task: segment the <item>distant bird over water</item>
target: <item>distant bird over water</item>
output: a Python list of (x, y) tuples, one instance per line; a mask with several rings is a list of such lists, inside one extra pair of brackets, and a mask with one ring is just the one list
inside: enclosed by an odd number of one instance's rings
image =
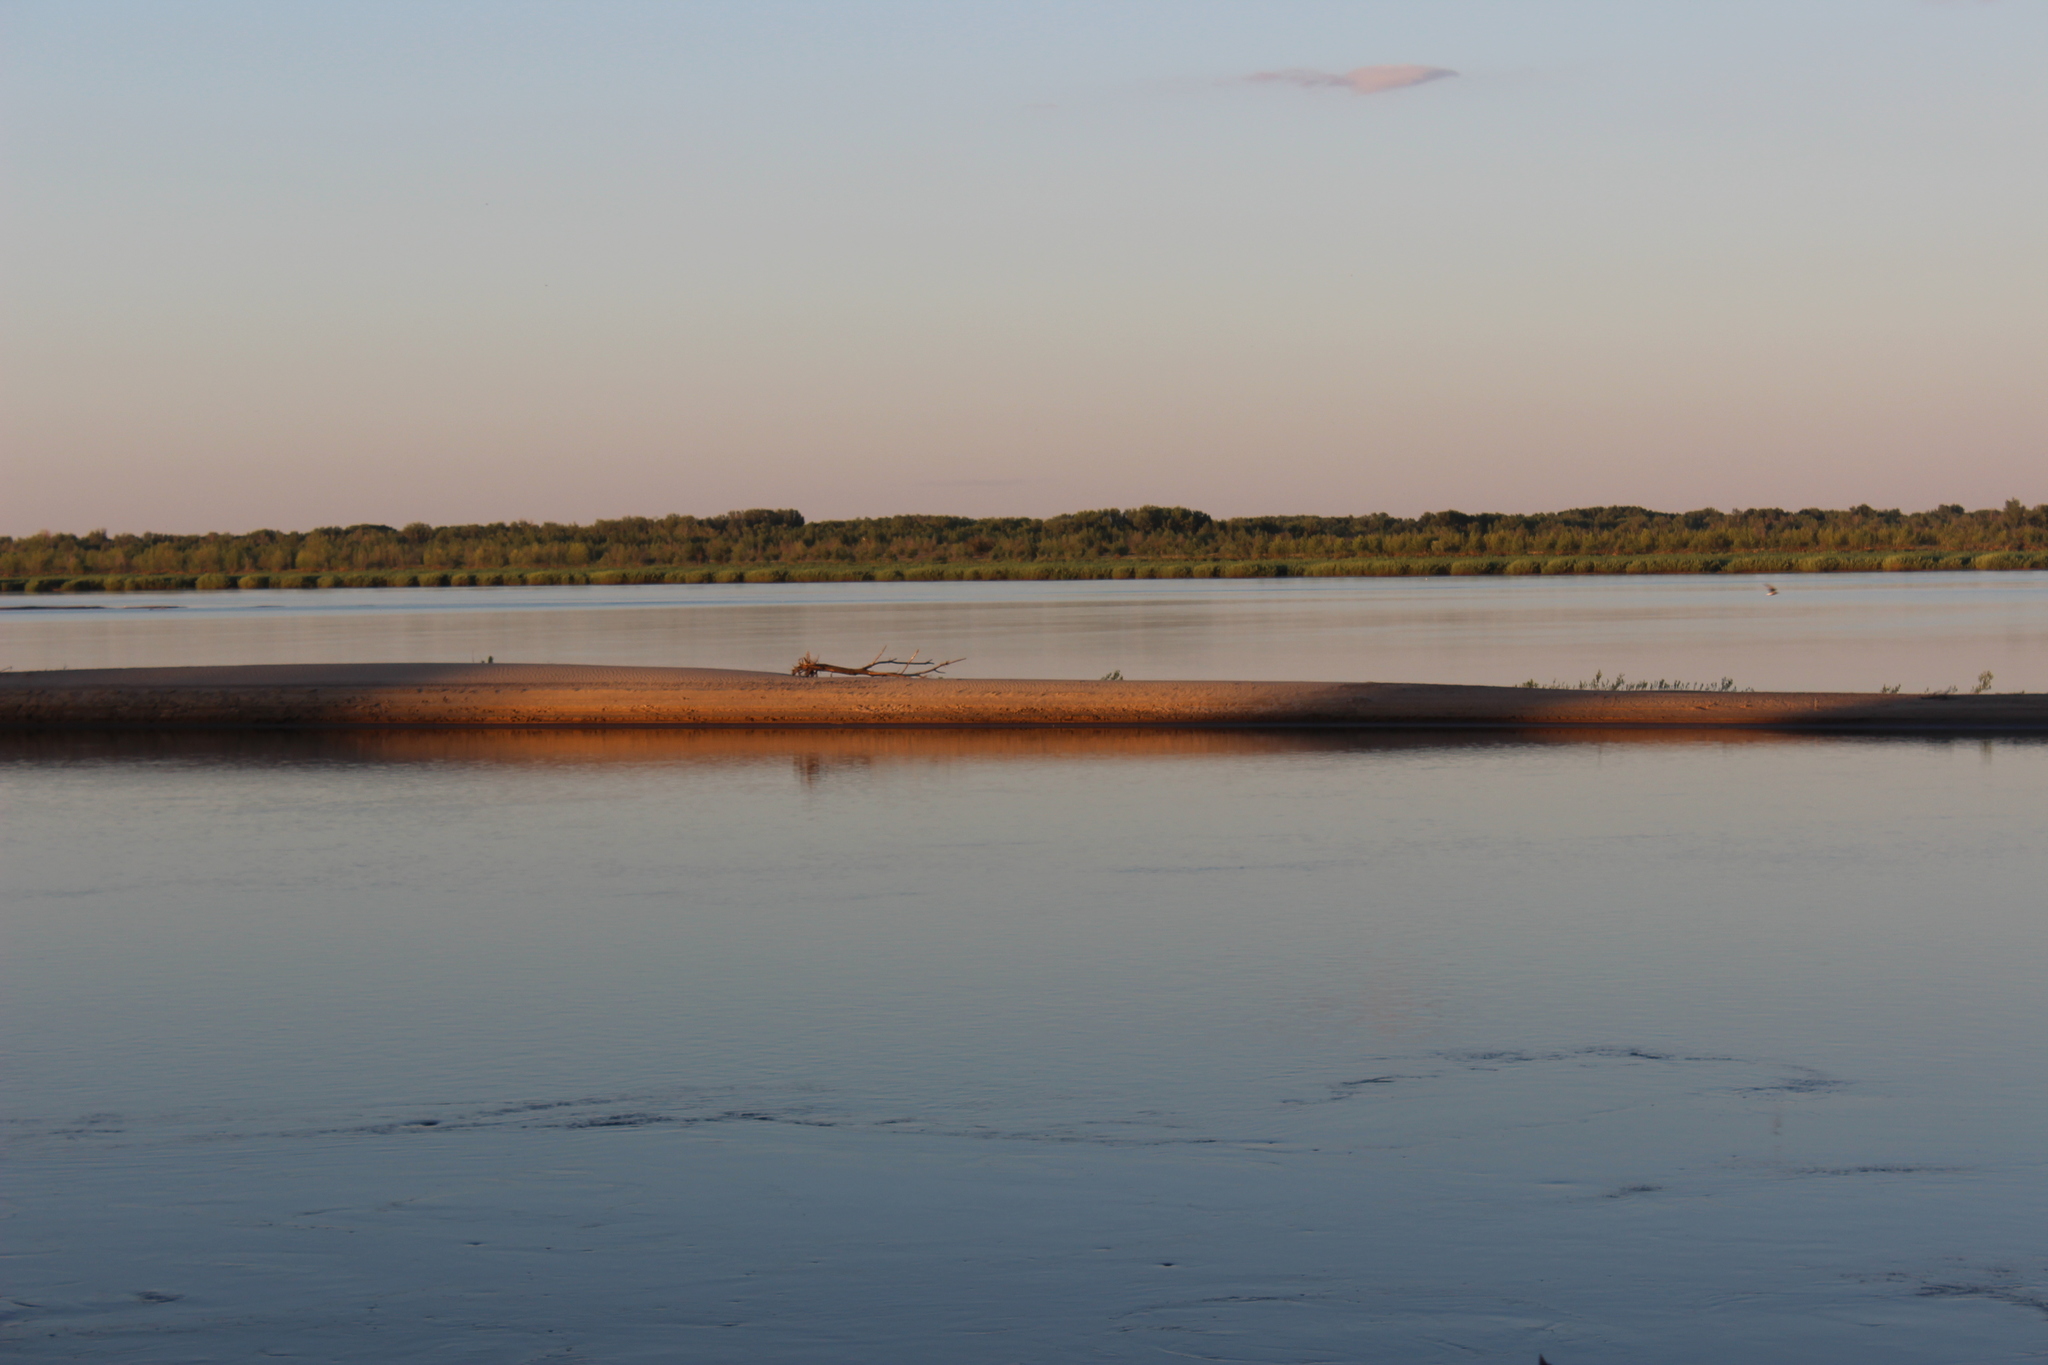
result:
[(1766, 584), (1764, 586), (1768, 595), (1777, 596), (1779, 591), (1774, 585)]

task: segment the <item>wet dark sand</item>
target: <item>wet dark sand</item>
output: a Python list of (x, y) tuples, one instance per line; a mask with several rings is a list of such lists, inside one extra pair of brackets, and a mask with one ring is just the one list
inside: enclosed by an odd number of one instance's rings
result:
[(2048, 695), (1927, 696), (1897, 694), (1613, 692), (1399, 683), (799, 678), (739, 670), (572, 665), (391, 663), (275, 665), (0, 673), (0, 727), (15, 729), (167, 729), (760, 727), (1297, 727), (1418, 729), (1643, 728), (1735, 728), (1859, 732), (2048, 732)]

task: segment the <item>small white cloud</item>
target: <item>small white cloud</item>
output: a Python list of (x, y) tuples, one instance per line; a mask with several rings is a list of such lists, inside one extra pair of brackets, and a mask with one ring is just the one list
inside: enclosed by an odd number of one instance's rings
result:
[(1358, 94), (1373, 94), (1403, 88), (1458, 75), (1455, 70), (1410, 64), (1364, 66), (1342, 74), (1299, 68), (1257, 73), (1247, 78), (1254, 82), (1285, 83), (1307, 88), (1344, 88)]

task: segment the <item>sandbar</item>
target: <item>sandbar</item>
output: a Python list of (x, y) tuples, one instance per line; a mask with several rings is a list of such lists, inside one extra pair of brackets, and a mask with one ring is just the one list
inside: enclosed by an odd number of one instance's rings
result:
[(976, 727), (1377, 728), (1399, 729), (1720, 728), (1883, 733), (2048, 733), (2048, 694), (1959, 695), (1759, 692), (1624, 692), (1392, 682), (1144, 681), (814, 678), (744, 670), (555, 664), (319, 663), (307, 664), (0, 672), (0, 727), (14, 730), (109, 729)]

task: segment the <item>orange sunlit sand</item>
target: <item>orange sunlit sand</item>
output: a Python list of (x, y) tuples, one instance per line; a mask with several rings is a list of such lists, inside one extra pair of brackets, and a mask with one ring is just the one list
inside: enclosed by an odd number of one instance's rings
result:
[(373, 663), (47, 671), (0, 674), (0, 726), (17, 729), (73, 728), (640, 727), (1341, 727), (1517, 729), (1549, 727), (1752, 728), (1873, 732), (2048, 732), (2048, 695), (1998, 695), (1724, 692), (1626, 692), (1385, 682), (978, 680), (941, 678), (803, 678), (742, 670), (581, 665)]

